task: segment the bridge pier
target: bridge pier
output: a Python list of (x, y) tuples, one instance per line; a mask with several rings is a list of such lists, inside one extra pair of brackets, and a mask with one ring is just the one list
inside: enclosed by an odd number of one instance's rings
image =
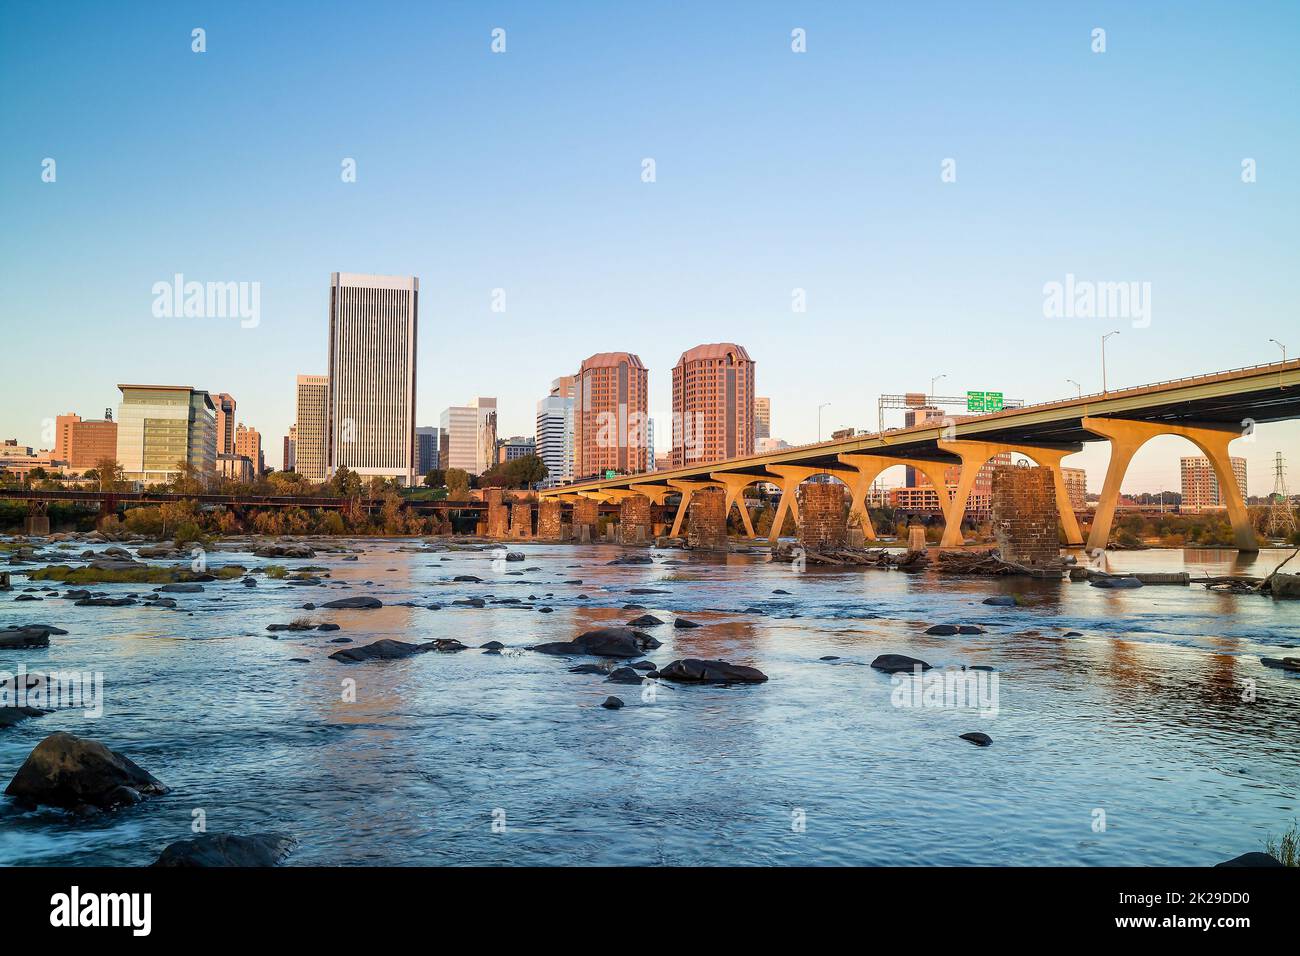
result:
[(962, 460), (958, 487), (945, 514), (945, 528), (940, 547), (960, 547), (965, 543), (961, 530), (961, 523), (968, 505), (970, 493), (980, 470), (995, 455), (1008, 452), (1031, 458), (1039, 466), (1048, 468), (1052, 472), (1058, 514), (1068, 545), (1077, 546), (1084, 542), (1065, 486), (1061, 469), (1061, 459), (1082, 449), (1081, 445), (1054, 446), (1013, 444), (967, 440), (941, 440), (937, 443), (939, 448), (957, 455)]
[(667, 483), (673, 488), (681, 492), (681, 499), (668, 537), (680, 537), (682, 526), (686, 518), (692, 497), (697, 491), (713, 487), (719, 487), (717, 483), (702, 481), (686, 481), (672, 480)]
[(1237, 548), (1242, 551), (1259, 551), (1258, 542), (1239, 486), (1231, 466), (1228, 446), (1232, 440), (1241, 436), (1240, 429), (1233, 425), (1217, 423), (1193, 423), (1185, 424), (1151, 423), (1125, 419), (1083, 417), (1082, 424), (1086, 430), (1110, 440), (1111, 458), (1087, 543), (1088, 551), (1104, 550), (1107, 546), (1123, 478), (1134, 455), (1150, 439), (1166, 435), (1177, 435), (1192, 441), (1210, 461), (1226, 504)]
[(725, 520), (729, 519), (733, 506), (738, 507), (746, 536), (751, 539), (757, 537), (748, 510), (744, 503), (743, 490), (755, 481), (753, 476), (737, 473), (715, 472), (710, 474), (710, 478), (720, 483), (725, 493)]

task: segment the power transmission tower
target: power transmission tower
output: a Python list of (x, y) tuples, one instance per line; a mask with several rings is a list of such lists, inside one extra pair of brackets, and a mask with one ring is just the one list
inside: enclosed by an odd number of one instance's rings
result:
[(1271, 537), (1288, 537), (1296, 532), (1297, 528), (1295, 515), (1292, 509), (1284, 475), (1284, 460), (1279, 451), (1275, 455), (1275, 484), (1265, 524), (1265, 533)]

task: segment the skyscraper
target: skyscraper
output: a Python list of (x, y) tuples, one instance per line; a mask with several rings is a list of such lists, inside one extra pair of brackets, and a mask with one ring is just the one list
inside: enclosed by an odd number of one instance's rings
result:
[(574, 475), (579, 479), (602, 474), (607, 471), (619, 473), (639, 473), (647, 470), (646, 426), (648, 393), (648, 372), (638, 356), (627, 351), (594, 354), (581, 364), (575, 385), (574, 428)]
[[(1222, 493), (1218, 479), (1210, 460), (1205, 457), (1181, 457), (1181, 501), (1180, 510), (1193, 513), (1209, 509), (1225, 508), (1227, 499)], [(1229, 461), (1243, 500), (1247, 496), (1246, 461), (1241, 457), (1231, 456)]]
[(259, 477), (264, 472), (264, 460), (260, 432), (239, 422), (235, 429), (233, 454), (248, 458), (252, 465), (255, 477)]
[(770, 406), (770, 397), (755, 397), (755, 451), (763, 439), (771, 437)]
[(417, 481), (430, 471), (439, 469), (443, 467), (440, 461), (440, 453), (442, 429), (438, 426), (424, 426), (416, 428), (417, 452)]
[(286, 471), (292, 471), (296, 470), (296, 461), (297, 429), (296, 425), (291, 425), (288, 434), (283, 437), (283, 453), (281, 470)]
[(495, 460), (497, 399), (493, 397), (479, 397), (464, 406), (454, 406), (444, 409), (440, 416), (440, 425), (446, 436), (447, 453), (440, 465), (444, 468), (461, 469), (472, 475), (480, 474), (490, 468)]
[(306, 479), (317, 483), (325, 481), (327, 476), (328, 377), (321, 375), (298, 375), (296, 412), (297, 424), (296, 471)]
[(118, 414), (117, 459), (122, 466), (127, 480), (149, 483), (168, 481), (179, 473), (179, 463), (186, 463), (200, 478), (209, 478), (216, 472), (216, 409), (208, 392), (185, 386), (133, 385), (119, 384), (122, 396)]
[(673, 412), (672, 467), (690, 466), (751, 454), (756, 446), (754, 378), (756, 365), (743, 347), (732, 343), (699, 345), (683, 353), (673, 371)]
[(334, 273), (331, 278), (329, 367), (328, 474), (343, 466), (363, 477), (395, 478), (408, 485), (414, 483), (416, 456), (414, 416), (416, 388), (416, 345), (419, 279), (408, 276), (388, 276)]
[(536, 437), (537, 453), (547, 466), (548, 474), (542, 487), (553, 487), (573, 479), (573, 418), (575, 379), (572, 375), (554, 379), (549, 395), (537, 403), (536, 424)]
[(212, 396), (216, 414), (216, 434), (217, 454), (236, 454), (234, 445), (236, 424), (235, 415), (236, 403), (233, 397), (226, 393), (218, 393)]

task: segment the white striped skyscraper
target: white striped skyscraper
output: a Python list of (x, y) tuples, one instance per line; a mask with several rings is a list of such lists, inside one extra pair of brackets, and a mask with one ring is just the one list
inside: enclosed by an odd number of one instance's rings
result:
[(418, 278), (335, 273), (331, 277), (329, 369), (329, 474), (343, 466), (363, 477), (394, 477), (409, 485), (415, 482), (416, 454), (414, 417), (416, 386), (416, 344), (418, 297)]

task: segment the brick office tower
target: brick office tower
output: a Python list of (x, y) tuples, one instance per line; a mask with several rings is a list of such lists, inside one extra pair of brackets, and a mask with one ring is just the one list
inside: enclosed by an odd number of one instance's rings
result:
[(679, 468), (752, 454), (755, 447), (755, 364), (743, 347), (732, 343), (699, 345), (683, 353), (673, 371), (673, 418), (671, 466)]
[(627, 351), (595, 354), (582, 363), (574, 387), (574, 474), (576, 479), (604, 476), (606, 471), (629, 474), (646, 472), (648, 464), (647, 445), (648, 372), (638, 356)]
[(1045, 565), (1059, 560), (1058, 514), (1052, 470), (1044, 467), (996, 466), (992, 474), (992, 524), (1002, 560), (1024, 565)]

